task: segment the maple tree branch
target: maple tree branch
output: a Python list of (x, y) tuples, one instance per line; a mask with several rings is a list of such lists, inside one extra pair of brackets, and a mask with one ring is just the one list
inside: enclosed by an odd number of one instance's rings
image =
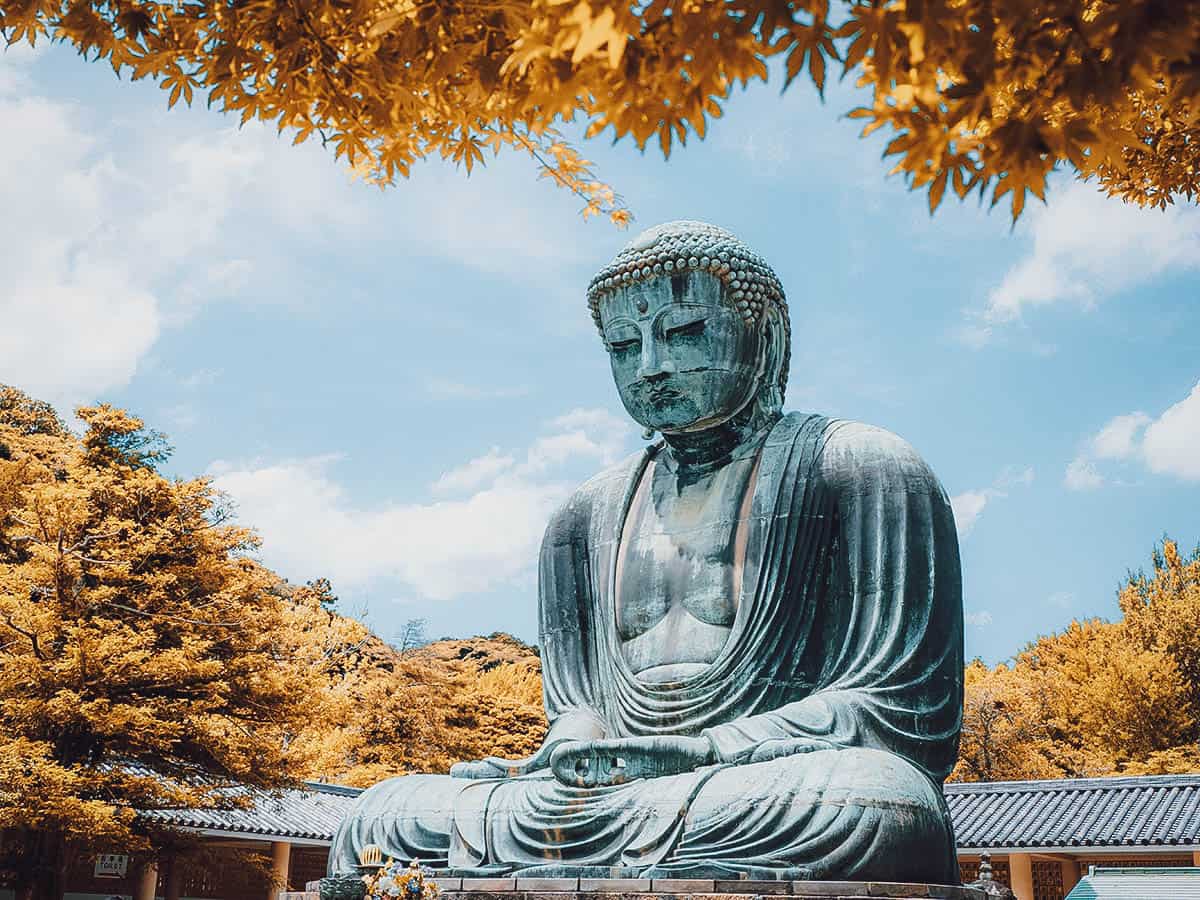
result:
[(101, 604), (146, 617), (186, 624), (227, 628), (241, 628), (244, 623), (240, 622), (217, 622), (198, 620), (182, 617), (173, 616), (166, 614), (149, 612), (125, 605), (110, 601), (101, 601)]
[(5, 619), (10, 628), (25, 637), (30, 641), (34, 655), (41, 661), (47, 661), (47, 658), (41, 650), (36, 633), (28, 631), (15, 624), (14, 618), (10, 615), (6, 615)]

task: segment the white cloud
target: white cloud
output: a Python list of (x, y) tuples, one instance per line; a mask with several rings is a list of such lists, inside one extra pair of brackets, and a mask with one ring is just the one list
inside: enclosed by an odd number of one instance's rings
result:
[(968, 612), (964, 614), (964, 620), (967, 625), (979, 628), (983, 628), (992, 625), (994, 620), (992, 614), (987, 610), (975, 612)]
[(252, 261), (245, 259), (232, 259), (216, 264), (208, 270), (208, 282), (215, 292), (224, 295), (232, 295), (240, 293), (248, 284), (254, 267)]
[(1033, 467), (1006, 467), (997, 477), (991, 486), (981, 489), (966, 491), (951, 497), (951, 503), (959, 536), (964, 539), (972, 530), (987, 506), (992, 500), (1006, 498), (1014, 487), (1030, 485), (1035, 477)]
[[(348, 496), (329, 471), (338, 457), (321, 457), (265, 464), (235, 465), (218, 461), (210, 469), (217, 487), (235, 500), (241, 521), (258, 529), (263, 538), (264, 561), (298, 581), (326, 575), (338, 586), (352, 589), (383, 579), (396, 579), (423, 596), (440, 599), (483, 590), (530, 575), (536, 563), (537, 549), (549, 514), (569, 493), (578, 477), (572, 463), (589, 472), (607, 461), (628, 438), (629, 428), (617, 435), (610, 425), (616, 417), (580, 409), (548, 425), (549, 433), (533, 443), (523, 454), (503, 453), (497, 448), (443, 475), (430, 488), (435, 495), (460, 494), (415, 502), (361, 505)], [(570, 446), (570, 453), (547, 452), (547, 447)], [(577, 430), (563, 430), (561, 423), (585, 423)]]
[[(400, 241), (412, 257), (434, 257), (489, 273), (502, 272), (537, 281), (541, 298), (584, 249), (544, 226), (548, 218), (574, 217), (575, 197), (545, 188), (529, 203), (530, 162), (518, 158), (474, 179), (433, 161), (381, 199), (378, 191), (358, 182), (315, 141), (299, 147), (257, 122), (238, 129), (231, 117), (163, 110), (160, 96), (145, 104), (131, 103), (118, 122), (70, 99), (60, 86), (41, 76), (39, 56), (59, 50), (32, 51), (20, 46), (0, 52), (0, 118), (5, 132), (22, 138), (0, 142), (0, 171), (20, 176), (0, 178), (0, 206), (6, 221), (20, 223), (0, 246), (0, 379), (63, 406), (92, 401), (131, 382), (164, 331), (186, 325), (202, 305), (230, 297), (245, 302), (299, 302), (303, 291), (290, 290), (296, 247), (303, 239), (329, 241), (331, 228), (353, 231), (385, 247)], [(476, 396), (514, 396), (522, 392), (487, 389)], [(503, 210), (503, 220), (480, 213), (486, 209)]]
[(1094, 490), (1104, 485), (1106, 479), (1096, 464), (1096, 460), (1129, 460), (1141, 455), (1141, 436), (1146, 425), (1152, 421), (1150, 416), (1140, 411), (1114, 417), (1096, 434), (1087, 440), (1079, 454), (1067, 465), (1064, 475), (1064, 485), (1068, 490), (1079, 491)]
[(1092, 451), (1098, 459), (1129, 459), (1137, 453), (1139, 432), (1152, 420), (1143, 412), (1135, 412), (1130, 414), (1118, 416), (1112, 419), (1092, 440)]
[(0, 56), (0, 118), (7, 132), (22, 139), (0, 141), (0, 171), (21, 176), (0, 179), (0, 207), (7, 222), (21, 224), (8, 230), (0, 249), (0, 269), (6, 273), (0, 291), (0, 381), (11, 382), (44, 398), (67, 403), (85, 399), (79, 392), (91, 385), (100, 390), (128, 382), (140, 358), (155, 341), (162, 323), (158, 301), (135, 271), (129, 245), (121, 248), (108, 214), (119, 176), (112, 161), (92, 158), (93, 139), (79, 128), (71, 107), (7, 88), (25, 83), (25, 74), (7, 53)]
[(493, 447), (485, 455), (471, 460), (461, 466), (446, 472), (430, 487), (434, 493), (453, 493), (474, 489), (485, 483), (493, 480), (503, 472), (514, 467), (516, 460), (512, 455), (502, 454), (498, 447)]
[(965, 537), (970, 532), (989, 501), (991, 495), (988, 490), (968, 491), (951, 497), (951, 502), (957, 528), (960, 535)]
[(1140, 208), (1100, 193), (1094, 184), (1072, 181), (1050, 195), (1046, 206), (1032, 208), (1028, 212), (1032, 251), (1009, 270), (998, 287), (991, 291), (983, 313), (971, 315), (960, 336), (969, 346), (980, 347), (992, 338), (995, 327), (1021, 318), (1024, 310), (1056, 303), (1072, 303), (1088, 309), (1108, 296), (1166, 273), (1200, 267), (1200, 214), (1187, 204), (1170, 207), (1165, 211)]
[(1100, 460), (1141, 463), (1152, 473), (1167, 475), (1188, 481), (1200, 481), (1200, 382), (1196, 383), (1187, 397), (1170, 407), (1156, 419), (1140, 411), (1114, 417), (1095, 435), (1086, 441), (1079, 455), (1068, 464), (1064, 478), (1064, 485), (1071, 490), (1090, 490), (1102, 486), (1106, 479), (1094, 462)]
[[(11, 51), (0, 53), (0, 123), (20, 140), (0, 141), (0, 171), (20, 176), (0, 179), (0, 206), (8, 222), (19, 223), (0, 245), (0, 269), (7, 274), (0, 286), (0, 379), (64, 406), (91, 401), (128, 383), (165, 328), (185, 322), (194, 308), (212, 295), (236, 293), (245, 283), (252, 264), (228, 251), (238, 250), (226, 227), (237, 205), (261, 205), (283, 150), (296, 157), (290, 165), (306, 165), (297, 152), (263, 128), (233, 129), (226, 121), (202, 135), (151, 127), (147, 121), (99, 122), (87, 107), (45, 95), (29, 65), (36, 55)], [(121, 147), (116, 138), (133, 133), (146, 135), (142, 144)]]
[(1159, 418), (1147, 425), (1143, 441), (1142, 450), (1148, 469), (1158, 474), (1168, 474), (1184, 480), (1200, 481), (1200, 382), (1198, 382), (1186, 398), (1167, 409)]
[(535, 473), (578, 459), (599, 459), (605, 466), (616, 461), (624, 449), (630, 433), (629, 421), (616, 416), (603, 409), (586, 409), (578, 408), (553, 420), (548, 426), (555, 432), (537, 440), (530, 448), (524, 471)]
[(26, 91), (30, 82), (28, 67), (46, 47), (46, 43), (42, 42), (39, 47), (33, 47), (24, 42), (0, 46), (0, 96), (10, 95)]
[(1069, 462), (1064, 475), (1064, 484), (1068, 489), (1078, 491), (1091, 490), (1103, 486), (1104, 480), (1092, 461), (1085, 456), (1080, 456)]

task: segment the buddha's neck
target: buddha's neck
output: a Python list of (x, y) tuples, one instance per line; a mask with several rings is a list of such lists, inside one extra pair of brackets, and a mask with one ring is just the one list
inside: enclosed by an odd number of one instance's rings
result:
[(712, 471), (757, 449), (765, 435), (780, 417), (778, 410), (763, 410), (758, 402), (752, 402), (744, 410), (725, 422), (701, 431), (663, 434), (669, 466), (682, 474), (688, 472), (702, 473)]

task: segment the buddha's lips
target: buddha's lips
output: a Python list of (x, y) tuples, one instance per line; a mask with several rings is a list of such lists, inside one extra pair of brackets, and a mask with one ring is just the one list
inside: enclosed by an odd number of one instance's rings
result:
[(683, 396), (680, 391), (669, 387), (655, 387), (650, 389), (646, 392), (650, 402), (659, 403), (676, 400)]
[(656, 401), (660, 401), (666, 399), (675, 399), (682, 396), (681, 392), (676, 388), (668, 384), (662, 383), (650, 383), (644, 382), (638, 386), (640, 391), (651, 400)]

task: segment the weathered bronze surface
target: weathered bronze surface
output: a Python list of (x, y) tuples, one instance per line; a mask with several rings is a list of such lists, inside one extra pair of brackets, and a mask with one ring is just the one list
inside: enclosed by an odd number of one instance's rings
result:
[(958, 884), (950, 819), (939, 787), (956, 759), (962, 700), (962, 608), (958, 547), (950, 505), (938, 480), (908, 444), (882, 429), (818, 415), (781, 412), (791, 338), (782, 287), (764, 262), (729, 233), (699, 222), (663, 225), (640, 236), (594, 279), (588, 295), (622, 402), (633, 419), (662, 440), (583, 485), (551, 520), (540, 553), (539, 603), (545, 703), (551, 726), (543, 747), (529, 759), (462, 762), (448, 775), (415, 775), (387, 780), (362, 794), (334, 838), (329, 872), (352, 872), (366, 844), (461, 875), (792, 880), (834, 879)]

